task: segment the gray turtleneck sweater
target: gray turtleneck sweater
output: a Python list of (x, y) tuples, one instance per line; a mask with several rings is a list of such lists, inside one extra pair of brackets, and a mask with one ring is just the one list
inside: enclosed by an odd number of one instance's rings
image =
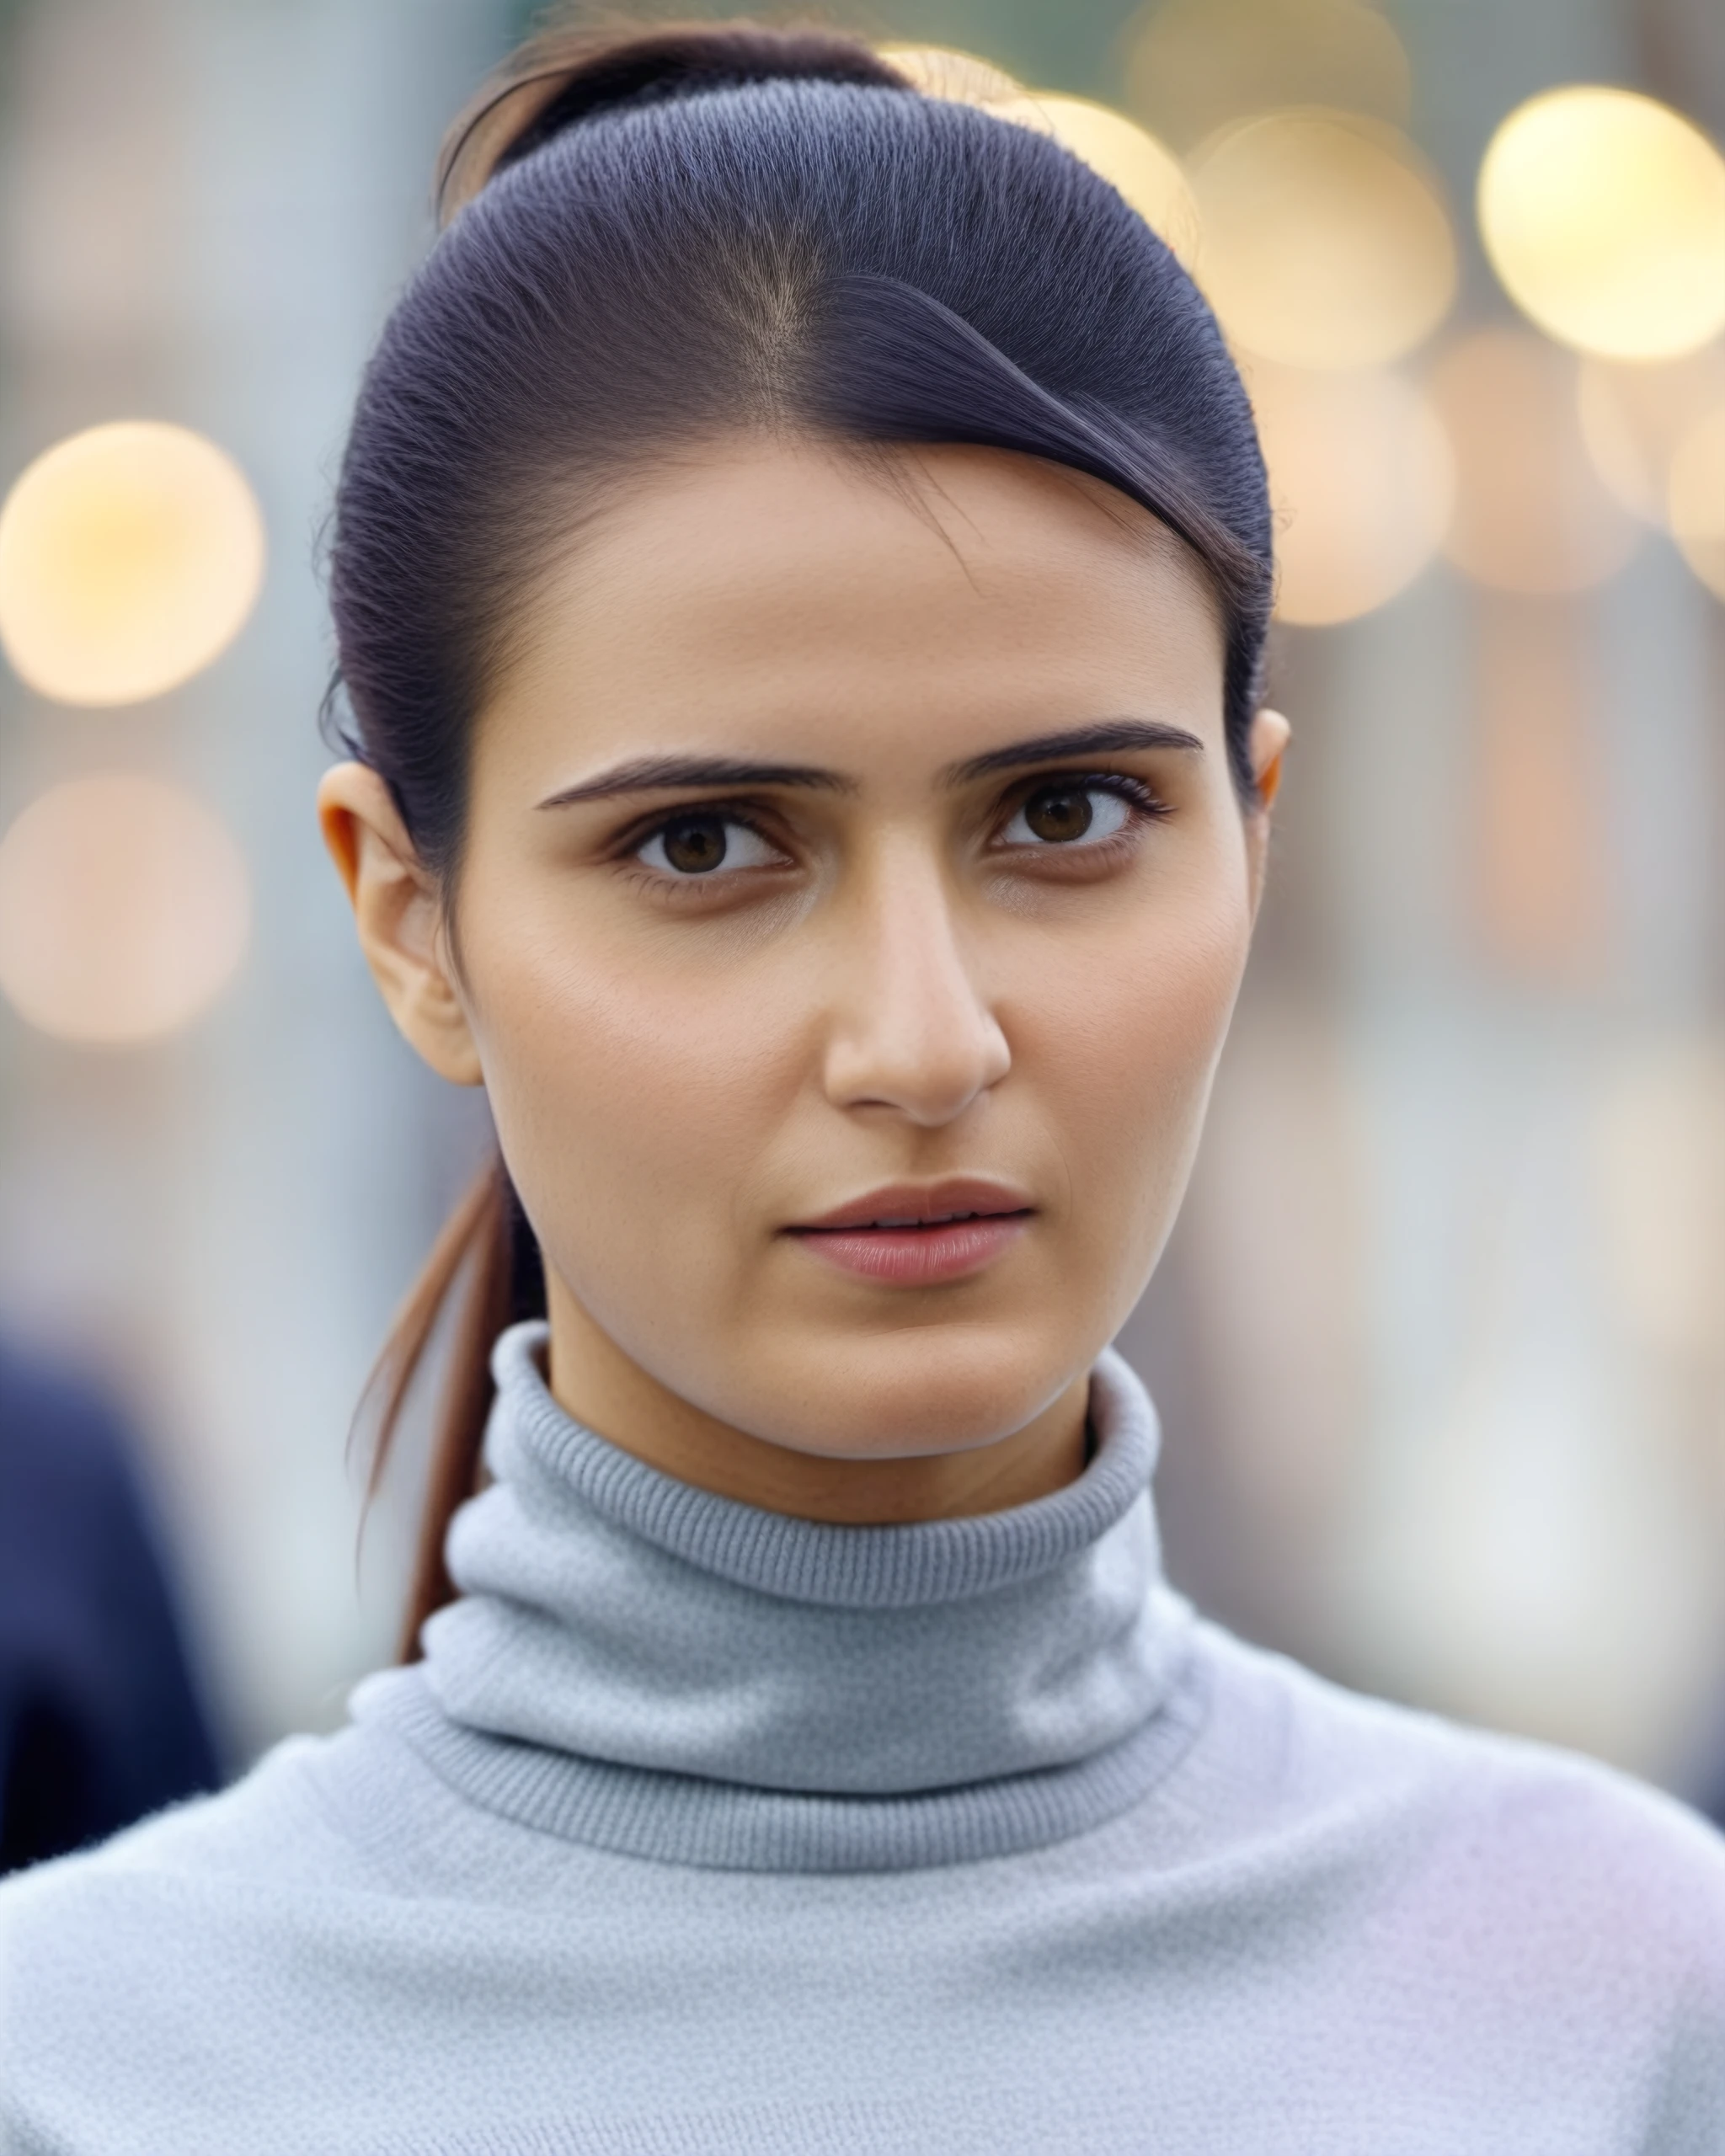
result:
[(903, 1527), (834, 1528), (756, 1511), (670, 1480), (569, 1420), (544, 1388), (535, 1327), (499, 1342), (489, 1487), (457, 1517), (449, 1554), (463, 1597), (426, 1627), (425, 1661), (362, 1684), (340, 1735), (282, 1744), (238, 1785), (0, 1888), (0, 2149), (25, 2156), (1719, 2156), (1725, 2148), (1725, 1844), (1676, 1806), (1594, 1765), (1353, 1698), (1199, 1621), (1162, 1582), (1148, 1486), (1156, 1438), (1150, 1404), (1123, 1363), (1105, 1357), (1092, 1387), (1096, 1456), (1071, 1487), (1004, 1514)]

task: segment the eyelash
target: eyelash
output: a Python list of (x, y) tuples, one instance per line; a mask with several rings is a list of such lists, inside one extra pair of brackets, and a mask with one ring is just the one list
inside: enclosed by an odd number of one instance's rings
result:
[[(1145, 781), (1130, 774), (1113, 772), (1044, 773), (1016, 790), (1007, 818), (1007, 822), (1040, 792), (1063, 786), (1075, 792), (1098, 792), (1109, 793), (1126, 803), (1140, 819), (1156, 821), (1170, 814), (1171, 808)], [(1113, 841), (1104, 839), (1086, 850), (1098, 852)], [(1117, 835), (1124, 838), (1125, 830)]]
[[(1124, 802), (1134, 813), (1132, 822), (1120, 832), (1071, 851), (1092, 859), (1114, 853), (1131, 840), (1144, 822), (1162, 819), (1171, 813), (1170, 806), (1146, 782), (1132, 775), (1117, 772), (1043, 772), (1017, 787), (996, 814), (996, 830), (1005, 827), (1038, 793), (1060, 785), (1075, 791), (1107, 792)], [(612, 857), (633, 869), (636, 878), (666, 895), (692, 895), (718, 883), (718, 876), (670, 876), (638, 860), (640, 851), (682, 818), (697, 815), (740, 825), (766, 845), (784, 851), (764, 826), (766, 821), (757, 803), (721, 801), (692, 803), (670, 815), (664, 814), (619, 836)], [(1016, 846), (1003, 851), (1023, 855), (1036, 851), (1055, 857), (1065, 849), (1052, 843), (1045, 848)]]

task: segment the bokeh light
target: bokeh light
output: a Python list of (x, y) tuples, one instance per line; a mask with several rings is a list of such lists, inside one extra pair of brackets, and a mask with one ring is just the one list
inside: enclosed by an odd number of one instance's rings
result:
[(1575, 592), (1601, 584), (1624, 565), (1637, 542), (1641, 528), (1606, 489), (1585, 450), (1577, 408), (1574, 361), (1569, 355), (1527, 332), (1493, 328), (1474, 333), (1443, 354), (1432, 369), (1429, 387), (1456, 456), (1458, 495), (1444, 550), (1467, 574), (1488, 586), (1528, 594)]
[(265, 552), (262, 518), (247, 480), (229, 456), (200, 435), (166, 423), (128, 421), (100, 425), (66, 439), (36, 459), (18, 479), (0, 513), (0, 641), (18, 674), (43, 696), (80, 706), (112, 706), (147, 700), (179, 685), (213, 660), (244, 625), (261, 584)]
[(1445, 434), (1427, 401), (1415, 387), (1387, 369), (1359, 374), (1288, 370), (1253, 363), (1247, 382), (1264, 449), (1277, 523), (1277, 615), (1284, 621), (1313, 626), (1338, 623), (1372, 611), (1408, 586), (1437, 552), (1449, 523), (1454, 492), (1453, 464)]
[(1635, 364), (1589, 359), (1581, 366), (1578, 387), (1578, 411), (1584, 442), (1599, 475), (1616, 498), (1644, 521), (1664, 527), (1666, 520), (1668, 486), (1673, 456), (1680, 440), (1714, 409), (1725, 408), (1725, 350), (1717, 344), (1670, 362)]
[(1407, 118), (1412, 99), (1408, 57), (1389, 20), (1370, 0), (1168, 0), (1168, 4), (1147, 8), (1127, 36), (1128, 101), (1133, 111), (1170, 141), (1185, 148), (1239, 117), (1296, 105), (1343, 109), (1400, 124)]
[(1678, 445), (1671, 462), (1667, 510), (1672, 532), (1692, 571), (1720, 598), (1725, 600), (1725, 405), (1722, 405), (1688, 433)]
[(1547, 334), (1583, 351), (1623, 359), (1666, 359), (1697, 348), (1725, 327), (1725, 160), (1698, 129), (1658, 102), (1628, 90), (1578, 86), (1549, 92), (1523, 104), (1500, 125), (1481, 166), (1477, 202), (1482, 237), (1493, 267), (1514, 302)]
[(218, 817), (184, 788), (144, 776), (108, 771), (65, 782), (37, 798), (0, 841), (0, 988), (24, 1019), (44, 1033), (70, 1042), (112, 1046), (143, 1043), (176, 1031), (205, 1009), (235, 973), (247, 946), (250, 913), (248, 877), (238, 850)]
[(1339, 114), (1294, 110), (1263, 116), (1226, 130), (1200, 148), (1192, 163), (1192, 181), (1203, 232), (1199, 278), (1231, 341), (1264, 359), (1300, 367), (1362, 367), (1382, 364), (1410, 351), (1434, 329), (1448, 311), (1456, 284), (1456, 254), (1450, 227), (1436, 186), (1411, 147), (1391, 129)]
[(1161, 143), (1123, 114), (1083, 99), (1038, 91), (989, 106), (998, 116), (1052, 136), (1110, 183), (1190, 269), (1194, 264), (1199, 247), (1199, 211), (1181, 165)]
[(881, 56), (900, 70), (923, 94), (959, 103), (986, 105), (1023, 96), (1023, 86), (1005, 71), (973, 55), (949, 47), (889, 44), (879, 47)]

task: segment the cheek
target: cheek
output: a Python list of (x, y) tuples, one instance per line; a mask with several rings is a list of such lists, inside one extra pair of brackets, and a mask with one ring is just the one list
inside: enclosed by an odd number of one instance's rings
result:
[(1045, 969), (1022, 1006), (1027, 1065), (1036, 1070), (1069, 1175), (1087, 1218), (1112, 1221), (1134, 1265), (1159, 1250), (1189, 1171), (1215, 1066), (1244, 969), (1251, 924), (1242, 898), (1226, 889), (1128, 924), (1069, 954), (1071, 963)]
[[(496, 937), (471, 951), (468, 968), (486, 1083), (500, 1139), (526, 1208), (573, 1287), (596, 1265), (628, 1266), (631, 1253), (667, 1227), (731, 1219), (740, 1190), (794, 1095), (800, 1065), (794, 1027), (760, 994), (738, 995), (724, 966), (654, 965), (638, 944), (611, 950), (603, 937), (553, 930)], [(671, 1236), (670, 1248), (713, 1248), (712, 1239)]]

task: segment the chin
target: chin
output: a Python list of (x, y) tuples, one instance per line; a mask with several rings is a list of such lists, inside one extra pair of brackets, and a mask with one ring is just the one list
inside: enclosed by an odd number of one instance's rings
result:
[(790, 1449), (836, 1458), (879, 1459), (918, 1457), (977, 1449), (1014, 1435), (1044, 1411), (1094, 1360), (1103, 1342), (1057, 1341), (1028, 1326), (972, 1324), (961, 1327), (934, 1326), (841, 1342), (823, 1342), (796, 1357), (798, 1370), (778, 1365), (786, 1382), (741, 1425)]

